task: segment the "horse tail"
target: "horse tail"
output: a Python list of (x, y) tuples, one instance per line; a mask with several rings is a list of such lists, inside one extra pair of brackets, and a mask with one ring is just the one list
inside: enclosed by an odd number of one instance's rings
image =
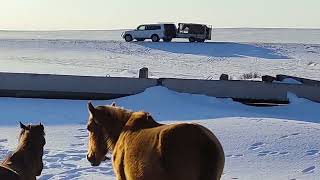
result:
[(201, 148), (203, 153), (200, 176), (199, 180), (220, 180), (221, 177), (223, 172), (225, 161), (225, 157), (223, 149), (218, 139), (211, 131), (204, 127), (200, 125), (196, 125), (201, 129), (201, 132), (207, 137), (207, 141), (205, 141)]

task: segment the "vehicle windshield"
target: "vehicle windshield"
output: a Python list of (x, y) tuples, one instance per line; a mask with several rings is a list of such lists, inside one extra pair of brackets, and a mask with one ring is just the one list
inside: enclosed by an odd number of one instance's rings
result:
[(138, 27), (137, 30), (145, 30), (145, 26), (143, 25), (142, 25)]

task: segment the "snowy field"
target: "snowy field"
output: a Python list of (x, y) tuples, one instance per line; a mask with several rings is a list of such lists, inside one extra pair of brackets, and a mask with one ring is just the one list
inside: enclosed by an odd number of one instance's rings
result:
[[(108, 76), (117, 76), (136, 77), (139, 68), (148, 67), (152, 77), (177, 77), (182, 78), (217, 79), (221, 73), (228, 73), (235, 79), (240, 79), (243, 73), (254, 73), (274, 75), (279, 73), (306, 77), (320, 80), (320, 30), (292, 29), (216, 29), (212, 41), (205, 43), (187, 43), (183, 41), (168, 43), (135, 42), (126, 44), (119, 36), (122, 31), (69, 31), (47, 32), (22, 32), (0, 31), (0, 72), (22, 72)], [(209, 128), (217, 135), (225, 150), (226, 162), (223, 180), (319, 180), (320, 174), (320, 104), (296, 97), (292, 94), (288, 94), (291, 104), (274, 107), (251, 107), (226, 99), (220, 99), (199, 95), (177, 93), (161, 87), (153, 87), (140, 94), (108, 101), (93, 101), (95, 105), (110, 104), (114, 101), (120, 106), (133, 110), (142, 110), (150, 112), (160, 123), (197, 122)], [(97, 167), (91, 167), (86, 158), (87, 138), (86, 123), (88, 115), (86, 107), (87, 101), (0, 98), (1, 117), (0, 122), (0, 160), (16, 148), (19, 130), (18, 122), (31, 123), (44, 122), (47, 142), (45, 149), (44, 161), (45, 166), (40, 180), (83, 179), (87, 180), (115, 179), (110, 160)]]
[(148, 67), (150, 71), (150, 77), (168, 77), (210, 79), (218, 79), (222, 73), (227, 73), (234, 79), (240, 79), (244, 73), (251, 73), (275, 75), (279, 73), (315, 79), (320, 79), (320, 30), (296, 29), (214, 29), (213, 34), (213, 40), (205, 43), (188, 43), (182, 40), (166, 43), (139, 42), (127, 43), (120, 37), (122, 31), (64, 31), (42, 32), (24, 32), (0, 31), (0, 71), (42, 73), (84, 75), (105, 76), (136, 77), (139, 69), (143, 67)]
[[(317, 180), (320, 175), (320, 142), (319, 138), (320, 130), (318, 111), (320, 104), (297, 98), (293, 95), (289, 96), (292, 103), (287, 106), (262, 108), (246, 106), (228, 99), (218, 99), (201, 95), (181, 94), (159, 87), (151, 88), (140, 94), (114, 100), (118, 105), (134, 110), (144, 110), (152, 113), (155, 119), (163, 123), (186, 122), (197, 122), (211, 129), (220, 140), (225, 150), (226, 162), (223, 180), (235, 179), (252, 180), (279, 179), (306, 179)], [(2, 116), (0, 131), (0, 157), (4, 157), (8, 152), (13, 150), (16, 146), (19, 129), (17, 125), (20, 120), (34, 123), (43, 122), (46, 126), (46, 137), (47, 141), (44, 158), (45, 168), (40, 179), (57, 179), (107, 179), (114, 179), (111, 162), (105, 162), (98, 168), (90, 166), (86, 159), (87, 132), (85, 123), (88, 115), (86, 107), (87, 101), (47, 100), (37, 100), (23, 99), (1, 98), (0, 105)], [(94, 101), (95, 105), (111, 104), (112, 101)]]

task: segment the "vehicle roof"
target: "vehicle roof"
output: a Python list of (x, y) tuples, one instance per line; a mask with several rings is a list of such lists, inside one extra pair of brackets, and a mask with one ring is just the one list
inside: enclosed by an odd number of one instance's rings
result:
[(181, 24), (196, 25), (198, 25), (209, 26), (207, 24), (203, 24), (193, 23), (178, 23)]
[(150, 25), (176, 25), (173, 23), (160, 23), (156, 24), (142, 24), (138, 26), (142, 26), (145, 25), (143, 26)]

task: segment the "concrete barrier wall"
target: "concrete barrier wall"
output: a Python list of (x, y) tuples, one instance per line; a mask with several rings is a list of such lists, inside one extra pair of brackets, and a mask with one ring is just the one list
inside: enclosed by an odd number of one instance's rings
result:
[(0, 73), (0, 94), (3, 96), (28, 97), (53, 98), (78, 99), (107, 99), (140, 93), (144, 91), (145, 89), (156, 85), (158, 80), (154, 79), (146, 79), (126, 78), (104, 77), (75, 76), (59, 75), (32, 74), (20, 73)]
[(169, 89), (179, 92), (198, 94), (202, 94), (215, 97), (224, 98), (230, 98), (244, 100), (268, 101), (287, 102), (287, 92), (291, 92), (300, 97), (309, 99), (313, 101), (320, 102), (320, 87), (316, 86), (270, 83), (254, 81), (229, 81), (209, 80), (175, 79), (155, 79), (133, 78), (100, 77), (78, 76), (56, 75), (35, 74), (17, 73), (0, 73), (0, 96), (17, 97), (45, 98), (68, 99), (111, 99), (136, 94), (142, 92), (146, 89), (160, 84)]
[(314, 80), (303, 78), (292, 76), (285, 75), (279, 74), (280, 75), (276, 75), (276, 79), (279, 81), (283, 81), (284, 79), (289, 78), (294, 79), (306, 85), (316, 86), (320, 86), (320, 81)]
[(207, 80), (199, 80), (177, 79), (163, 79), (162, 84), (169, 89), (179, 92), (191, 93), (196, 94), (205, 94), (205, 95), (223, 98), (228, 98), (254, 100), (284, 101), (283, 102), (287, 101), (287, 92), (291, 92), (295, 94), (299, 97), (306, 98), (320, 103), (320, 87), (303, 85), (285, 84), (270, 83), (254, 81), (229, 81)]

